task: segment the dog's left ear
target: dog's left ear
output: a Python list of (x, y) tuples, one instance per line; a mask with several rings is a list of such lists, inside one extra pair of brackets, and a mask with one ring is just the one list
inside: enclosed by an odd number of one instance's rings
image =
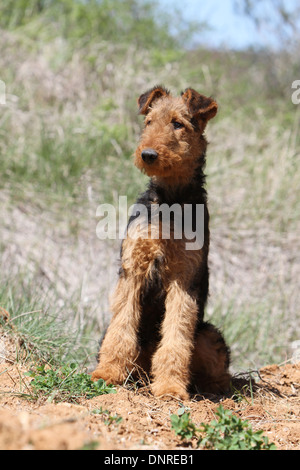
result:
[(218, 106), (214, 99), (205, 96), (200, 94), (192, 88), (187, 88), (181, 95), (183, 100), (186, 104), (190, 113), (192, 114), (193, 118), (200, 119), (206, 122), (211, 119), (217, 114)]
[(169, 91), (164, 88), (164, 87), (160, 86), (156, 86), (143, 94), (138, 98), (139, 114), (141, 114), (146, 115), (149, 111), (149, 109), (152, 103), (156, 100), (164, 96), (165, 96), (169, 95)]

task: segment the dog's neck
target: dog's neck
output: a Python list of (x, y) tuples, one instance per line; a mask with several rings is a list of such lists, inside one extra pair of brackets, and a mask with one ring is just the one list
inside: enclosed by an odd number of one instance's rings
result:
[(155, 176), (151, 178), (149, 185), (149, 189), (158, 203), (166, 203), (170, 205), (177, 203), (181, 204), (204, 203), (206, 202), (206, 192), (205, 188), (206, 178), (203, 171), (204, 169), (205, 160), (202, 156), (199, 160), (199, 165), (193, 177), (190, 181), (184, 183), (179, 179), (177, 181), (172, 178), (164, 178)]

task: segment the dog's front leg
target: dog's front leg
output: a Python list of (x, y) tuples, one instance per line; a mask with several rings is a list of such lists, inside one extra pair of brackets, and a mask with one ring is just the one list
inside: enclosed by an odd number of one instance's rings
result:
[(161, 342), (158, 349), (153, 358), (152, 365), (152, 374), (154, 378), (152, 388), (152, 390), (155, 396), (171, 395), (181, 399), (188, 399), (188, 394), (187, 390), (190, 378), (190, 363), (194, 347), (194, 334), (197, 318), (198, 307), (196, 301), (177, 281), (173, 281), (170, 286), (167, 292), (166, 303), (166, 310), (161, 332), (162, 336)]
[(137, 278), (131, 277), (125, 280), (122, 276), (118, 282), (112, 304), (113, 317), (105, 336), (99, 354), (99, 363), (92, 375), (93, 380), (103, 379), (108, 383), (119, 384), (123, 383), (134, 367), (135, 361), (139, 353), (137, 335), (141, 312), (140, 301), (140, 284)]

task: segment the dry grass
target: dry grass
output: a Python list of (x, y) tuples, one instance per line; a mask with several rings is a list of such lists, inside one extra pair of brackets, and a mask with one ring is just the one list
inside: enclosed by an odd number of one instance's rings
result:
[[(211, 295), (207, 312), (224, 330), (228, 341), (232, 346), (234, 368), (259, 366), (268, 361), (283, 361), (291, 355), (291, 342), (298, 339), (300, 258), (299, 225), (300, 207), (298, 195), (299, 177), (299, 113), (286, 96), (269, 101), (265, 94), (265, 74), (255, 74), (256, 63), (252, 57), (251, 74), (245, 66), (233, 69), (234, 60), (220, 62), (220, 56), (213, 61), (204, 52), (198, 65), (181, 52), (177, 59), (167, 60), (163, 53), (101, 41), (73, 50), (66, 40), (60, 38), (37, 45), (17, 34), (4, 32), (1, 41), (0, 68), (7, 86), (7, 104), (0, 117), (0, 157), (4, 178), (1, 183), (1, 279), (16, 285), (25, 281), (28, 296), (41, 297), (51, 311), (83, 326), (92, 325), (91, 340), (97, 338), (108, 318), (108, 298), (116, 278), (119, 241), (103, 242), (96, 238), (96, 207), (103, 202), (117, 202), (119, 195), (127, 195), (131, 203), (147, 181), (135, 170), (130, 158), (138, 139), (141, 123), (136, 114), (136, 98), (139, 93), (160, 82), (176, 91), (191, 86), (208, 94), (212, 93), (221, 105), (220, 115), (208, 132), (209, 145), (207, 166), (212, 234), (210, 262), (211, 266)], [(6, 308), (14, 308), (9, 296), (2, 294), (0, 304)], [(239, 75), (234, 77), (237, 88), (230, 87), (235, 69)], [(235, 60), (239, 64), (242, 58), (236, 55)], [(258, 62), (257, 69), (261, 71), (262, 64)], [(257, 92), (254, 100), (253, 86)]]

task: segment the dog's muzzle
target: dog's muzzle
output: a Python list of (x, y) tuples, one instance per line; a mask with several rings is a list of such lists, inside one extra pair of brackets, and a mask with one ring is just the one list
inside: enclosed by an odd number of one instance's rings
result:
[(141, 156), (144, 162), (148, 164), (152, 164), (158, 157), (158, 155), (156, 151), (154, 149), (150, 148), (146, 148), (141, 152)]

